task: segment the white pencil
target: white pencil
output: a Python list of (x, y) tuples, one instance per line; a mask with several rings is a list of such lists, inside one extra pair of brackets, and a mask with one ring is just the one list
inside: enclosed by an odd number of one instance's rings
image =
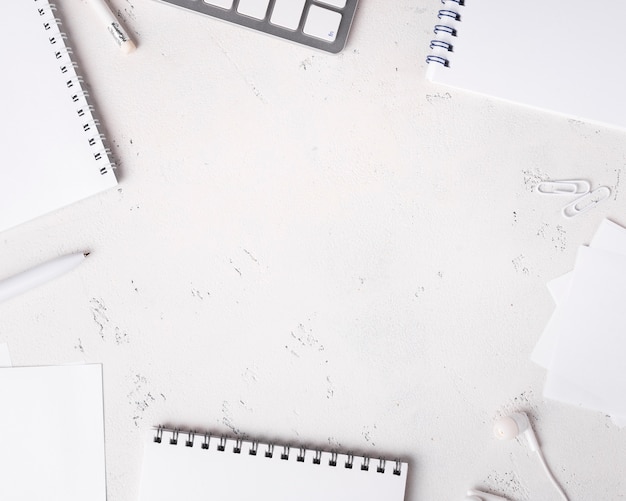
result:
[(121, 50), (126, 54), (133, 52), (136, 48), (136, 46), (126, 31), (117, 19), (106, 2), (105, 0), (89, 0), (89, 3), (92, 5), (98, 16)]
[(89, 253), (85, 252), (65, 255), (54, 259), (0, 281), (0, 302), (7, 300), (51, 280), (60, 276), (73, 269), (81, 263)]

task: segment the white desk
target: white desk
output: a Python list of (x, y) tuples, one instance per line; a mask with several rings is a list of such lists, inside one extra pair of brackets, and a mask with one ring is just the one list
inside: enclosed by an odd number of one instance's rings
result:
[[(140, 47), (132, 56), (121, 55), (86, 3), (78, 0), (58, 0), (64, 19), (118, 163), (119, 188), (1, 234), (3, 276), (64, 253), (88, 248), (93, 254), (76, 271), (0, 306), (0, 342), (7, 342), (15, 365), (54, 364), (83, 360), (104, 365), (108, 493), (111, 501), (135, 501), (141, 462), (141, 432), (154, 425), (165, 424), (402, 458), (411, 461), (407, 501), (455, 500), (474, 485), (518, 501), (558, 499), (529, 449), (520, 442), (498, 442), (490, 435), (493, 418), (516, 409), (529, 411), (549, 462), (572, 500), (616, 500), (626, 496), (626, 436), (607, 417), (542, 399), (544, 372), (528, 358), (554, 306), (545, 283), (572, 268), (577, 247), (588, 242), (603, 217), (626, 225), (621, 183), (626, 162), (626, 133), (442, 88), (425, 81), (425, 60), (439, 1), (361, 1), (346, 50), (338, 56), (324, 54), (148, 0), (110, 0)], [(614, 197), (591, 212), (566, 221), (560, 214), (563, 200), (539, 195), (532, 189), (539, 178), (581, 178), (614, 188)]]

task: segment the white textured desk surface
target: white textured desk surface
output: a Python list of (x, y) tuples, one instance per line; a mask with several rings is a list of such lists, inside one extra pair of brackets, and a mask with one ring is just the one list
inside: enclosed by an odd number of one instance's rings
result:
[[(93, 254), (76, 271), (0, 306), (0, 342), (7, 342), (15, 365), (56, 364), (81, 360), (104, 363), (108, 499), (136, 500), (141, 460), (141, 432), (154, 425), (165, 424), (405, 459), (411, 463), (406, 501), (440, 501), (460, 499), (468, 487), (479, 486), (517, 501), (557, 499), (531, 452), (520, 442), (497, 442), (491, 434), (493, 418), (516, 409), (529, 411), (547, 458), (572, 500), (618, 500), (626, 497), (626, 435), (605, 416), (542, 399), (544, 372), (528, 358), (554, 306), (544, 284), (572, 268), (577, 247), (588, 242), (603, 217), (626, 225), (621, 181), (626, 164), (626, 133), (442, 88), (425, 81), (425, 60), (439, 2), (435, 0), (361, 0), (346, 50), (338, 56), (327, 55), (148, 0), (110, 0), (113, 7), (140, 45), (136, 54), (121, 55), (84, 0), (59, 0), (58, 5), (119, 165), (119, 188), (1, 234), (2, 276), (64, 253), (88, 248)], [(567, 220), (559, 214), (563, 201), (533, 192), (537, 179), (579, 178), (614, 188), (612, 199), (586, 215)]]

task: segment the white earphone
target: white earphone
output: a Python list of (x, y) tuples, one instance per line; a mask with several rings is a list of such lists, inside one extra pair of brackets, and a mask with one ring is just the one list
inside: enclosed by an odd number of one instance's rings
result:
[[(548, 477), (556, 489), (562, 497), (564, 501), (568, 501), (567, 497), (550, 470), (544, 457), (527, 415), (522, 412), (517, 412), (505, 417), (498, 419), (494, 425), (494, 435), (499, 439), (512, 439), (522, 435), (525, 437), (532, 451), (537, 453), (543, 468)], [(475, 501), (470, 496), (467, 500)], [(503, 499), (496, 497), (492, 499), (498, 500)], [(489, 501), (493, 498), (484, 498)]]
[(536, 452), (540, 450), (539, 445), (529, 420), (528, 416), (524, 413), (518, 412), (502, 418), (498, 419), (494, 425), (494, 435), (499, 439), (512, 439), (520, 435), (524, 435), (525, 436), (532, 451)]
[(463, 501), (508, 501), (507, 499), (502, 497), (476, 490), (468, 490), (466, 496)]

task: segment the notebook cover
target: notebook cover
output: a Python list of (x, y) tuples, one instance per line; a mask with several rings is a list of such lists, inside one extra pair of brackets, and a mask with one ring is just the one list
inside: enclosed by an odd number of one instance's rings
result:
[[(449, 27), (456, 31), (456, 37), (440, 27), (432, 37), (427, 76), (432, 81), (561, 114), (571, 118), (626, 128), (626, 100), (621, 97), (626, 81), (626, 71), (621, 54), (623, 43), (623, 20), (626, 15), (626, 3), (619, 0), (596, 2), (573, 0), (566, 2), (547, 2), (540, 0), (471, 0), (459, 1), (446, 0), (438, 10), (439, 14), (433, 25)], [(458, 13), (455, 19), (449, 12)]]
[(407, 463), (311, 450), (299, 447), (275, 446), (254, 442), (187, 432), (165, 431), (161, 434), (157, 431), (151, 431), (145, 436), (140, 501), (163, 501), (177, 499), (188, 501), (205, 501), (209, 499), (224, 501), (248, 501), (253, 499), (272, 501), (344, 501), (349, 500), (372, 501), (404, 501)]
[(59, 21), (60, 12), (45, 0), (13, 0), (3, 5), (5, 22), (0, 32), (0, 43), (3, 48), (3, 74), (0, 78), (0, 148), (2, 152), (0, 167), (0, 232), (7, 229), (115, 186), (116, 180), (110, 155), (106, 147), (98, 119), (85, 92), (81, 77), (72, 55), (71, 45)]

